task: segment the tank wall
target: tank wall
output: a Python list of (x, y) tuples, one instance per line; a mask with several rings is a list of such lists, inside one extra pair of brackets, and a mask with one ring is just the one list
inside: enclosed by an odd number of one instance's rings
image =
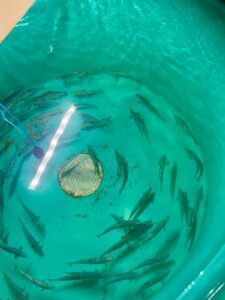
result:
[[(112, 9), (115, 5), (113, 1), (68, 1), (56, 0), (53, 5), (49, 2), (37, 1), (24, 18), (20, 21), (15, 29), (0, 47), (0, 63), (1, 67), (0, 78), (1, 85), (0, 92), (1, 98), (11, 90), (41, 83), (48, 79), (62, 75), (62, 64), (64, 68), (64, 73), (69, 73), (75, 70), (83, 69), (92, 70), (104, 68), (128, 72), (150, 88), (154, 94), (160, 95), (166, 101), (170, 101), (173, 105), (188, 121), (200, 143), (204, 158), (205, 172), (207, 173), (209, 198), (208, 208), (201, 234), (195, 247), (189, 257), (197, 269), (187, 270), (183, 269), (170, 285), (169, 289), (172, 295), (176, 295), (178, 285), (181, 290), (187, 283), (187, 277), (191, 280), (215, 253), (225, 240), (225, 233), (222, 228), (224, 218), (223, 211), (225, 195), (224, 187), (225, 147), (225, 120), (224, 116), (225, 106), (225, 68), (220, 67), (225, 65), (225, 45), (224, 41), (225, 23), (223, 16), (217, 9), (213, 10), (211, 5), (200, 1), (187, 1), (175, 0), (168, 3), (164, 1), (119, 1), (116, 9)], [(209, 248), (209, 237), (217, 233), (217, 242)], [(68, 27), (68, 19), (73, 20), (72, 26)], [(15, 72), (21, 72), (21, 76), (18, 80)], [(199, 249), (204, 249), (201, 256), (199, 258)], [(151, 82), (154, 77), (154, 86)], [(58, 36), (62, 37), (59, 41)]]

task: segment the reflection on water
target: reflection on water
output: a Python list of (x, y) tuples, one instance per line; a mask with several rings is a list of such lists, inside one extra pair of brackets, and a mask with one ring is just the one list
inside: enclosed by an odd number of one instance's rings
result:
[[(42, 86), (20, 91), (5, 99), (4, 104), (22, 123), (37, 146), (42, 147), (46, 154), (41, 162), (32, 155), (32, 146), (24, 136), (20, 136), (7, 122), (1, 122), (1, 147), (0, 206), (1, 210), (0, 245), (1, 250), (0, 262), (3, 271), (1, 289), (5, 298), (13, 296), (17, 299), (55, 299), (74, 299), (75, 294), (77, 298), (90, 299), (124, 299), (127, 295), (138, 299), (147, 298), (156, 293), (180, 268), (197, 241), (206, 207), (207, 190), (203, 158), (197, 137), (190, 125), (176, 110), (161, 98), (157, 98), (146, 86), (127, 73), (102, 70), (94, 72), (78, 71), (48, 82)], [(86, 197), (76, 198), (65, 194), (58, 181), (58, 172), (67, 159), (81, 153), (89, 153), (93, 163), (92, 173), (99, 174), (98, 160), (104, 171), (103, 181), (96, 192)], [(72, 182), (72, 175), (81, 172), (78, 165), (66, 169), (62, 176)], [(38, 182), (33, 189), (30, 184), (41, 171)], [(76, 176), (76, 182), (82, 177)], [(49, 155), (49, 149), (54, 149)]]

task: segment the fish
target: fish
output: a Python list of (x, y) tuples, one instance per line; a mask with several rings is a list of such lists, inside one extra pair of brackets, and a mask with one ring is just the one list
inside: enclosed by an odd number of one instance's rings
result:
[(100, 178), (102, 177), (102, 173), (100, 169), (100, 164), (97, 157), (95, 152), (91, 146), (86, 147), (88, 148), (88, 152), (92, 160), (95, 170), (95, 172), (98, 176)]
[(122, 236), (121, 239), (112, 246), (102, 253), (102, 256), (104, 256), (110, 253), (115, 251), (115, 250), (119, 249), (125, 245), (129, 240), (127, 236)]
[(133, 248), (138, 247), (153, 239), (156, 235), (158, 235), (161, 231), (166, 225), (169, 220), (169, 216), (167, 216), (164, 218), (157, 224), (155, 226), (149, 235), (141, 241), (136, 244), (132, 245)]
[(188, 225), (189, 206), (189, 202), (188, 197), (186, 192), (184, 192), (180, 187), (178, 190), (178, 200), (180, 204), (181, 215), (182, 219), (182, 223), (183, 223), (184, 218), (187, 225)]
[(4, 143), (4, 145), (0, 150), (0, 156), (2, 156), (2, 155), (7, 153), (9, 149), (13, 142), (13, 140), (12, 139), (8, 139), (10, 140), (6, 140)]
[(152, 220), (149, 220), (141, 222), (138, 220), (136, 221), (138, 221), (135, 225), (135, 222), (129, 229), (128, 234), (132, 235), (133, 233), (133, 235), (138, 234), (136, 235), (144, 234), (144, 231), (149, 230), (152, 226), (153, 228), (153, 224)]
[(156, 193), (152, 192), (152, 188), (148, 188), (150, 189), (147, 189), (139, 200), (134, 207), (130, 214), (129, 219), (133, 218), (136, 219), (140, 216), (143, 211), (154, 201), (155, 194)]
[(23, 271), (18, 269), (18, 272), (26, 279), (34, 285), (42, 289), (43, 290), (50, 290), (54, 289), (54, 287), (48, 283), (42, 280), (35, 278), (31, 275)]
[(50, 91), (46, 92), (33, 98), (31, 102), (36, 104), (40, 102), (52, 101), (60, 99), (67, 96), (68, 93), (64, 91), (63, 92), (61, 91)]
[(123, 176), (123, 182), (119, 192), (120, 195), (122, 193), (126, 185), (128, 178), (129, 173), (128, 170), (128, 164), (125, 158), (120, 154), (118, 150), (116, 150), (114, 151), (117, 163), (117, 178), (115, 183), (113, 184), (115, 185), (119, 179)]
[(189, 158), (195, 162), (196, 166), (196, 175), (195, 175), (198, 180), (202, 177), (203, 171), (203, 165), (200, 159), (195, 152), (185, 147), (185, 151), (187, 152)]
[(64, 112), (59, 109), (54, 109), (56, 110), (51, 110), (45, 113), (43, 113), (40, 115), (34, 118), (32, 118), (32, 120), (24, 126), (27, 128), (31, 128), (29, 127), (35, 126), (40, 124), (41, 125), (45, 125), (42, 123), (44, 123), (48, 122), (51, 118), (52, 117), (58, 115), (60, 115)]
[(1, 217), (3, 215), (4, 205), (4, 196), (3, 187), (5, 180), (5, 175), (4, 171), (0, 169), (0, 213)]
[(118, 223), (121, 223), (126, 220), (122, 217), (115, 214), (110, 214), (113, 219)]
[(96, 121), (91, 121), (84, 123), (80, 125), (82, 131), (83, 130), (90, 130), (100, 128), (106, 127), (110, 125), (112, 123), (111, 118), (105, 118), (100, 120), (98, 119), (94, 120)]
[(8, 196), (11, 197), (12, 197), (15, 191), (17, 185), (18, 179), (19, 181), (21, 171), (24, 163), (26, 160), (30, 155), (30, 153), (29, 153), (25, 155), (24, 155), (21, 160), (18, 168), (17, 171), (16, 171), (12, 181), (11, 181), (8, 192)]
[(136, 213), (134, 214), (133, 218), (135, 221), (152, 202), (153, 203), (155, 197), (155, 193), (153, 192), (147, 191), (143, 196), (144, 199)]
[(44, 231), (44, 226), (41, 222), (40, 220), (40, 216), (38, 216), (29, 208), (24, 204), (20, 196), (19, 198), (20, 202), (25, 212), (35, 227), (42, 232)]
[(158, 255), (170, 252), (173, 246), (174, 247), (176, 245), (180, 237), (180, 230), (175, 230), (163, 243), (160, 247), (156, 253), (156, 255)]
[(110, 253), (115, 251), (115, 250), (119, 249), (129, 242), (140, 237), (141, 236), (153, 226), (152, 221), (144, 221), (146, 222), (139, 223), (132, 227), (132, 228), (129, 232), (122, 236), (120, 240), (115, 244), (108, 249), (102, 254), (103, 256)]
[(165, 254), (157, 255), (154, 257), (146, 260), (139, 264), (135, 267), (132, 269), (134, 270), (147, 266), (148, 266), (160, 263), (165, 261), (165, 260), (171, 255), (167, 253), (163, 253)]
[(1, 218), (0, 221), (0, 240), (1, 240), (3, 244), (7, 245), (8, 242), (9, 232), (8, 228), (5, 227), (3, 220), (3, 218)]
[(171, 171), (170, 180), (170, 190), (172, 197), (173, 198), (174, 198), (175, 192), (176, 183), (177, 175), (177, 168), (176, 164), (174, 164)]
[(188, 222), (189, 226), (190, 225), (193, 219), (194, 215), (194, 208), (193, 207), (189, 207)]
[(178, 115), (174, 114), (175, 121), (177, 125), (181, 128), (182, 128), (183, 132), (187, 135), (191, 137), (195, 144), (197, 145), (199, 144), (191, 130), (187, 123), (180, 117)]
[(4, 175), (4, 179), (3, 183), (7, 181), (12, 174), (12, 171), (15, 166), (17, 158), (18, 152), (17, 154), (17, 149), (10, 158), (7, 163), (5, 167)]
[(3, 243), (0, 243), (0, 249), (4, 250), (6, 252), (13, 254), (15, 258), (19, 257), (23, 258), (27, 258), (27, 256), (25, 252), (24, 252), (22, 247), (16, 248)]
[(136, 279), (141, 276), (140, 275), (140, 274), (136, 272), (130, 271), (129, 272), (125, 272), (120, 274), (117, 274), (112, 277), (112, 279), (108, 280), (106, 283), (107, 285), (110, 284), (121, 281), (131, 281)]
[(129, 80), (134, 80), (135, 82), (135, 78), (130, 75), (130, 74), (123, 72), (117, 71), (119, 72), (114, 72), (113, 75), (117, 82), (121, 77)]
[(67, 275), (65, 276), (53, 279), (47, 279), (50, 281), (64, 281), (73, 280), (71, 281), (78, 280), (97, 280), (105, 278), (105, 276), (104, 274), (97, 271), (90, 271), (72, 272), (68, 272), (62, 271)]
[(150, 113), (152, 113), (160, 119), (163, 120), (162, 116), (161, 115), (158, 111), (150, 102), (147, 98), (140, 94), (136, 93), (136, 95), (139, 99), (139, 101), (142, 105), (148, 109)]
[(97, 122), (97, 119), (92, 116), (88, 114), (83, 113), (79, 113), (79, 115), (81, 118), (94, 123), (95, 122)]
[(196, 199), (194, 207), (189, 209), (188, 221), (187, 238), (187, 243), (189, 243), (189, 250), (191, 250), (193, 244), (197, 233), (197, 216), (199, 209), (203, 196), (203, 189), (204, 188), (200, 187), (196, 195)]
[(102, 93), (104, 92), (100, 89), (95, 89), (97, 90), (80, 90), (73, 92), (73, 95), (78, 98), (88, 97), (97, 95)]
[(88, 73), (90, 72), (84, 71), (77, 71), (73, 72), (73, 73), (61, 76), (60, 79), (66, 80), (66, 84), (69, 81), (76, 79), (82, 79), (90, 74)]
[(163, 155), (162, 155), (159, 161), (159, 171), (160, 187), (161, 192), (163, 188), (163, 180), (165, 168), (169, 163), (167, 160), (166, 154), (165, 154)]
[(76, 108), (77, 111), (87, 109), (97, 109), (97, 106), (92, 104), (89, 104), (83, 103), (81, 104), (75, 104)]
[(131, 108), (130, 109), (130, 118), (133, 119), (140, 132), (143, 137), (144, 134), (147, 138), (148, 137), (148, 133), (146, 128), (146, 124), (145, 124), (144, 120), (140, 114), (136, 112)]
[(3, 191), (4, 190), (0, 189), (0, 214), (2, 217), (4, 208), (5, 203)]
[(171, 259), (169, 260), (160, 261), (157, 263), (153, 264), (149, 266), (148, 267), (145, 272), (145, 273), (156, 272), (156, 271), (169, 269), (171, 266), (175, 264), (175, 261)]
[(203, 198), (203, 187), (201, 186), (197, 192), (196, 194), (196, 198), (194, 207), (193, 218), (197, 217), (197, 216), (201, 202)]
[(138, 220), (122, 220), (124, 221), (114, 224), (106, 229), (101, 233), (97, 235), (97, 237), (101, 237), (105, 234), (111, 231), (123, 228), (130, 228), (139, 222)]
[(23, 230), (28, 242), (33, 250), (39, 255), (43, 257), (44, 255), (43, 251), (43, 247), (40, 244), (36, 239), (25, 226), (23, 222), (20, 220), (18, 221), (21, 223), (22, 227)]
[(20, 101), (25, 98), (29, 98), (28, 97), (30, 98), (40, 91), (43, 90), (43, 87), (39, 87), (35, 88), (31, 88), (27, 89), (20, 93), (18, 97), (17, 96), (17, 101), (20, 100)]
[(197, 216), (195, 215), (194, 214), (191, 218), (191, 219), (188, 229), (187, 233), (188, 237), (187, 239), (187, 243), (189, 243), (189, 251), (190, 251), (193, 245), (197, 232)]
[(136, 295), (138, 295), (142, 293), (147, 289), (155, 285), (160, 282), (161, 282), (169, 275), (169, 271), (163, 271), (165, 272), (160, 272), (160, 273), (155, 275), (155, 276), (148, 280), (142, 285), (141, 285), (139, 289), (137, 290)]
[(8, 101), (9, 102), (13, 100), (18, 97), (18, 96), (21, 92), (21, 89), (14, 91), (9, 93), (3, 100), (3, 101), (6, 105)]
[(67, 265), (82, 264), (105, 264), (111, 262), (113, 260), (112, 256), (101, 256), (97, 257), (85, 259), (82, 259), (67, 263), (69, 264)]
[(3, 185), (5, 181), (5, 173), (1, 168), (0, 171), (0, 190), (3, 190)]
[(11, 277), (4, 272), (2, 272), (4, 277), (5, 281), (10, 289), (12, 293), (15, 297), (18, 300), (28, 300), (29, 296), (30, 295), (26, 292), (24, 287), (20, 287)]

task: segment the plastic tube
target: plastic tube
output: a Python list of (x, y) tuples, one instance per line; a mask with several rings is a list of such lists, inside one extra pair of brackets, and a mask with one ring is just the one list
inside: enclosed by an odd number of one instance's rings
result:
[[(41, 148), (36, 146), (35, 142), (33, 141), (26, 130), (22, 124), (7, 108), (0, 102), (0, 106), (1, 110), (0, 112), (4, 120), (14, 127), (15, 129), (21, 133), (22, 132), (28, 140), (30, 144), (34, 146), (33, 153), (36, 158), (41, 159), (44, 155), (44, 150)], [(16, 125), (12, 122), (5, 116), (5, 112), (18, 124)]]

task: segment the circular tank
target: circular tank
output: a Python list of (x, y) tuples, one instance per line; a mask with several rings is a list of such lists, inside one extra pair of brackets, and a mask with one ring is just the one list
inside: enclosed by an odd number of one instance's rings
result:
[[(210, 1), (102, 1), (45, 1), (37, 0), (0, 47), (0, 97), (1, 101), (0, 140), (0, 267), (0, 298), (51, 300), (88, 299), (120, 300), (128, 297), (135, 299), (216, 299), (224, 284), (224, 215), (225, 87), (225, 16), (222, 3)], [(87, 157), (89, 162), (80, 164), (73, 158)]]

